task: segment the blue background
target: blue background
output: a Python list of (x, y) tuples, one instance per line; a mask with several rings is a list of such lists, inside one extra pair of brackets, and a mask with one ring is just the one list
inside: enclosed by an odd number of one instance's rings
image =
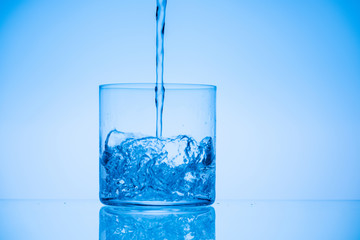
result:
[[(218, 86), (217, 113), (217, 199), (360, 199), (360, 7), (356, 0), (297, 0), (293, 1), (239, 0), (185, 0), (179, 1), (169, 0), (168, 4), (165, 46), (165, 82), (214, 84)], [(0, 0), (0, 198), (98, 198), (98, 84), (119, 82), (144, 82), (151, 83), (155, 81), (155, 1), (81, 0), (76, 1), (20, 0)]]

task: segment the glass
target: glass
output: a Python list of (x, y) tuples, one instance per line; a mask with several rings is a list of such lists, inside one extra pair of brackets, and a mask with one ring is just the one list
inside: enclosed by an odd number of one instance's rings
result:
[(215, 181), (216, 105), (216, 87), (209, 85), (187, 84), (165, 84), (165, 96), (163, 112), (162, 137), (155, 137), (156, 128), (155, 84), (111, 84), (100, 86), (100, 179), (100, 199), (102, 203), (109, 205), (208, 205), (213, 203), (215, 199)]

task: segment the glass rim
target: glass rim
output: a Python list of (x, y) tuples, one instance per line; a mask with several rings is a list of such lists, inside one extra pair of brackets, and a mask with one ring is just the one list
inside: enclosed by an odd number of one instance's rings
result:
[[(114, 83), (110, 84), (105, 84), (99, 85), (99, 90), (106, 89), (123, 89), (144, 90), (149, 89), (153, 90), (154, 89), (156, 84), (154, 83)], [(216, 90), (217, 87), (215, 85), (201, 84), (180, 83), (164, 83), (164, 86), (166, 90), (212, 90), (210, 89)]]

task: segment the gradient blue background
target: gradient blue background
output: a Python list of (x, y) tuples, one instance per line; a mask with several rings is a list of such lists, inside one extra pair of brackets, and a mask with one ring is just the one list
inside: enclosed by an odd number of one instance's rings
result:
[[(214, 84), (218, 86), (217, 115), (217, 199), (360, 199), (360, 5), (354, 0), (297, 0), (293, 1), (237, 0), (210, 1), (206, 0), (169, 0), (168, 5), (165, 47), (165, 82)], [(144, 0), (132, 1), (106, 0), (51, 1), (45, 0), (0, 0), (0, 198), (98, 198), (98, 84), (119, 82), (144, 82), (151, 83), (155, 81), (155, 1)]]

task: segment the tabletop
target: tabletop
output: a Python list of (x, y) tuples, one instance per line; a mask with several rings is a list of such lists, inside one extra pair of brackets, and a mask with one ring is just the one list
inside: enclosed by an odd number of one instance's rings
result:
[(98, 200), (0, 200), (0, 239), (16, 240), (49, 239), (97, 239), (101, 240), (128, 239), (255, 239), (334, 239), (345, 240), (360, 239), (360, 201), (289, 201), (241, 200), (220, 200), (208, 207), (111, 207), (102, 205)]

